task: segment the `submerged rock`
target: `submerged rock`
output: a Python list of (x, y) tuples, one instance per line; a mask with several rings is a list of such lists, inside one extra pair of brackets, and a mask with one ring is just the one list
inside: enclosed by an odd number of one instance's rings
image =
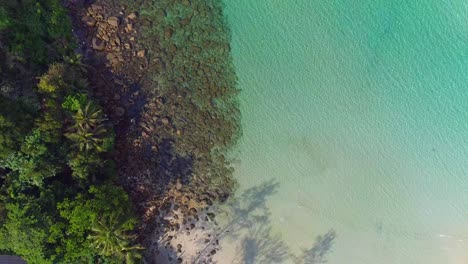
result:
[(146, 55), (146, 51), (145, 50), (141, 50), (137, 52), (137, 56), (141, 58), (144, 58)]

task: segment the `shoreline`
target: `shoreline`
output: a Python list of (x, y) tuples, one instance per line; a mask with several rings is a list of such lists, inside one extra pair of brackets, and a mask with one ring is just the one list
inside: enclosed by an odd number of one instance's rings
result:
[[(210, 263), (219, 246), (216, 238), (216, 222), (210, 208), (220, 201), (225, 201), (232, 190), (230, 162), (224, 159), (223, 151), (233, 145), (238, 136), (238, 111), (235, 100), (236, 90), (232, 65), (222, 66), (224, 74), (233, 74), (226, 79), (212, 73), (215, 66), (230, 62), (216, 62), (216, 54), (229, 57), (229, 43), (216, 44), (208, 35), (204, 36), (209, 42), (206, 50), (214, 50), (214, 56), (198, 55), (205, 51), (188, 42), (190, 49), (179, 50), (170, 42), (196, 19), (181, 18), (180, 28), (159, 26), (156, 36), (143, 33), (150, 30), (154, 17), (143, 16), (145, 3), (132, 9), (118, 4), (111, 0), (99, 0), (89, 6), (83, 1), (72, 1), (68, 7), (85, 61), (92, 69), (89, 75), (95, 95), (104, 107), (116, 130), (116, 142), (115, 159), (117, 164), (118, 180), (130, 195), (143, 221), (139, 228), (139, 240), (146, 248), (147, 263)], [(201, 16), (201, 28), (207, 27), (206, 17), (210, 16), (209, 12), (221, 12), (220, 7), (214, 8), (200, 3), (200, 10), (193, 10)], [(194, 83), (195, 89), (191, 91), (184, 87), (185, 80), (172, 77), (174, 73), (185, 75), (189, 78), (202, 80), (201, 84)], [(178, 56), (193, 61), (191, 66), (200, 69), (196, 72), (176, 64)], [(225, 30), (216, 15), (211, 14), (218, 29), (214, 27), (210, 30)], [(189, 10), (195, 7), (188, 1), (180, 1)], [(208, 178), (219, 174), (221, 185)], [(166, 13), (174, 7), (166, 0)], [(222, 41), (225, 31), (216, 37), (216, 41)], [(224, 109), (215, 104), (225, 102)], [(209, 133), (209, 137), (201, 137), (200, 133)], [(218, 79), (222, 88), (216, 89)], [(167, 88), (160, 85), (172, 83)], [(161, 11), (163, 7), (152, 7)], [(157, 12), (160, 17), (165, 15)]]

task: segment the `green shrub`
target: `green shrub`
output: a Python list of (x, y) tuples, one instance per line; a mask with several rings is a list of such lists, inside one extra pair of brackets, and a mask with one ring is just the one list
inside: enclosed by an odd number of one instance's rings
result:
[(4, 7), (0, 7), (0, 30), (4, 30), (5, 29), (9, 26), (11, 17), (10, 19), (7, 12)]
[(56, 175), (60, 168), (60, 164), (55, 158), (43, 141), (41, 131), (35, 129), (32, 134), (26, 137), (21, 147), (21, 150), (10, 156), (1, 163), (0, 167), (9, 169), (19, 173), (19, 181), (38, 186), (42, 186), (44, 178), (48, 178)]
[[(67, 224), (66, 231), (63, 238), (64, 242), (62, 245), (66, 247), (65, 262), (74, 263), (85, 255), (92, 256), (103, 255), (97, 248), (91, 246), (96, 240), (88, 238), (92, 231), (93, 226), (96, 226), (99, 221), (114, 216), (123, 223), (121, 231), (126, 232), (133, 230), (137, 221), (132, 212), (132, 207), (127, 195), (123, 189), (110, 183), (107, 183), (100, 186), (91, 186), (87, 193), (79, 194), (72, 199), (66, 199), (57, 205), (61, 217), (65, 219)], [(129, 245), (133, 244), (133, 240), (129, 240), (122, 241)], [(123, 262), (114, 262), (117, 263), (125, 263)]]
[(64, 79), (65, 71), (66, 70), (64, 65), (62, 64), (52, 64), (49, 68), (48, 72), (42, 76), (41, 76), (39, 80), (38, 87), (39, 92), (51, 94), (57, 93), (59, 90), (63, 90), (65, 85)]
[(82, 153), (78, 152), (73, 156), (70, 159), (68, 163), (72, 171), (72, 176), (78, 179), (86, 179), (96, 173), (97, 169), (101, 165), (102, 161), (99, 156), (95, 153)]
[(7, 250), (21, 256), (29, 263), (45, 264), (52, 263), (46, 256), (47, 246), (47, 238), (48, 236), (46, 219), (42, 219), (41, 214), (38, 210), (38, 205), (33, 203), (29, 204), (10, 203), (5, 206), (8, 211), (6, 223), (5, 223), (0, 230), (0, 250)]
[(75, 94), (66, 96), (63, 103), (62, 104), (62, 108), (71, 112), (75, 112), (77, 111), (81, 108), (85, 106), (88, 101), (88, 98), (86, 94), (81, 93), (77, 93)]

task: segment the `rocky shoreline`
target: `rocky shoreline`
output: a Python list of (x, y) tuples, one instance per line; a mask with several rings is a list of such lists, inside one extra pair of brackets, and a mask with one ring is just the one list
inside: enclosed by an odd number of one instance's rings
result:
[[(230, 66), (218, 69), (223, 57), (229, 58), (229, 44), (217, 36), (218, 44), (207, 35), (198, 39), (207, 47), (194, 43), (185, 43), (186, 48), (177, 36), (181, 34), (191, 39), (196, 32), (188, 33), (192, 30), (205, 30), (199, 26), (188, 28), (197, 21), (195, 15), (199, 16), (203, 27), (208, 27), (202, 23), (213, 23), (208, 17), (210, 12), (221, 12), (211, 3), (198, 3), (194, 1), (162, 1), (158, 4), (168, 5), (155, 7), (152, 2), (130, 7), (112, 0), (98, 0), (91, 3), (79, 0), (69, 2), (67, 6), (72, 17), (75, 34), (79, 41), (79, 51), (84, 57), (84, 63), (90, 68), (88, 76), (95, 96), (104, 107), (108, 117), (115, 127), (116, 137), (114, 158), (117, 164), (118, 180), (130, 195), (142, 219), (139, 231), (139, 239), (146, 247), (146, 262), (153, 263), (212, 263), (212, 256), (220, 249), (216, 236), (216, 223), (212, 205), (220, 200), (226, 199), (233, 187), (230, 177), (232, 171), (224, 153), (239, 134), (237, 105), (228, 97), (235, 96), (235, 78)], [(141, 15), (148, 8), (155, 8), (163, 12), (155, 12), (162, 20), (181, 5), (194, 13), (179, 18), (177, 28)], [(221, 24), (209, 27), (215, 37), (216, 30), (224, 30)], [(160, 23), (155, 33), (150, 33), (154, 23)], [(208, 56), (202, 51), (216, 51)], [(190, 83), (201, 79), (200, 83)]]

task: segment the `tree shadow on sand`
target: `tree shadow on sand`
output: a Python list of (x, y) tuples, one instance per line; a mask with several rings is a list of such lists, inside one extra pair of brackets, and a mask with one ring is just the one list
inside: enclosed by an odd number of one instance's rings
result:
[(326, 257), (330, 252), (332, 248), (334, 241), (336, 237), (336, 232), (333, 230), (331, 230), (322, 236), (318, 236), (313, 247), (308, 250), (305, 250), (302, 256), (302, 263), (307, 264), (318, 264), (327, 263)]
[(289, 247), (283, 240), (280, 235), (272, 232), (272, 228), (270, 223), (271, 213), (267, 205), (267, 201), (270, 196), (276, 193), (279, 183), (272, 180), (260, 185), (247, 189), (230, 202), (227, 210), (228, 220), (223, 224), (218, 234), (217, 239), (233, 242), (240, 245), (235, 250), (235, 258), (232, 263), (260, 264), (279, 263), (283, 263), (289, 260), (299, 264), (318, 264), (327, 263), (326, 257), (331, 252), (334, 241), (336, 237), (336, 233), (333, 229), (323, 235), (316, 238), (314, 244), (308, 249), (303, 250), (300, 256), (293, 255)]

